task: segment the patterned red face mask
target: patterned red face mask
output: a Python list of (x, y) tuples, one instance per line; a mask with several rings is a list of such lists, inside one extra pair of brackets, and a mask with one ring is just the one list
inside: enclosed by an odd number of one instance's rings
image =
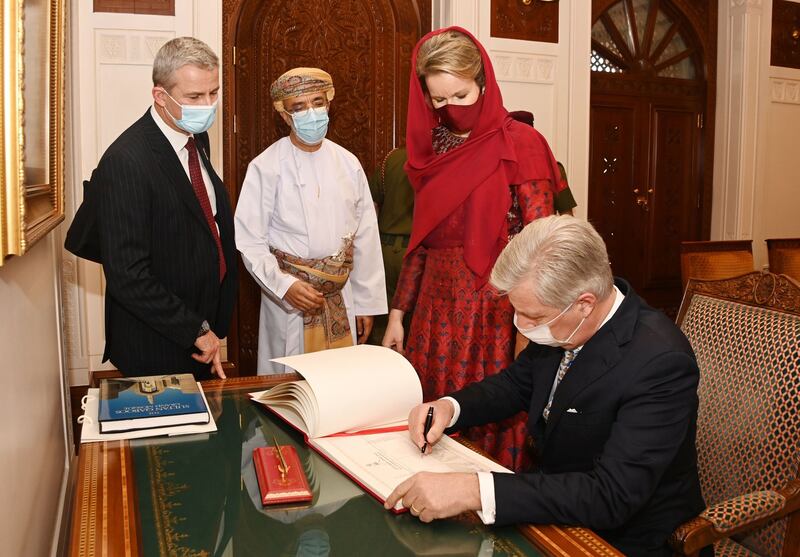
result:
[(442, 124), (446, 126), (450, 131), (457, 132), (462, 132), (471, 131), (476, 125), (480, 116), (483, 104), (484, 96), (482, 93), (474, 104), (468, 105), (459, 105), (447, 104), (435, 109), (435, 111), (439, 118)]

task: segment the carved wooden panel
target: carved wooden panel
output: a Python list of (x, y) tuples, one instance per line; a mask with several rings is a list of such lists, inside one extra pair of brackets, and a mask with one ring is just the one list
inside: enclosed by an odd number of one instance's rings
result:
[[(249, 161), (290, 130), (273, 108), (269, 93), (270, 84), (286, 70), (299, 66), (321, 67), (332, 75), (336, 94), (331, 106), (328, 138), (355, 153), (367, 173), (377, 166), (387, 152), (404, 141), (411, 52), (418, 39), (429, 30), (431, 18), (430, 0), (341, 0), (322, 4), (315, 0), (300, 0), (286, 3), (257, 0), (226, 0), (223, 4), (223, 40), (224, 158), (225, 180), (235, 204)], [(253, 373), (256, 367), (259, 309), (259, 288), (241, 267), (242, 276), (237, 314), (229, 341), (229, 359), (236, 361), (242, 373)]]
[(94, 12), (109, 12), (175, 16), (174, 0), (94, 0), (93, 9)]
[(699, 100), (693, 103), (687, 102), (652, 106), (649, 118), (653, 125), (651, 150), (658, 156), (651, 157), (649, 173), (651, 178), (647, 183), (649, 202), (649, 227), (645, 249), (645, 274), (643, 284), (645, 288), (670, 288), (680, 276), (680, 245), (682, 241), (698, 238), (700, 217), (698, 210), (699, 176), (699, 134), (703, 131), (697, 128), (697, 115), (703, 109)]
[[(707, 239), (710, 231), (713, 155), (713, 136), (717, 18), (716, 3), (681, 0), (593, 0), (591, 99), (589, 216), (594, 222), (609, 223), (601, 233), (608, 244), (613, 270), (630, 279), (635, 289), (652, 304), (674, 316), (681, 296), (679, 253), (681, 241)], [(624, 137), (632, 146), (616, 162), (600, 147), (605, 137), (604, 124), (629, 119), (631, 112), (637, 114), (622, 127), (632, 138)], [(616, 167), (615, 187), (628, 193), (624, 198), (609, 196), (606, 190), (609, 178), (601, 173), (612, 164)]]
[(772, 10), (771, 65), (788, 67), (800, 69), (800, 3), (783, 0), (774, 0)]
[(639, 120), (640, 105), (634, 100), (607, 98), (596, 98), (591, 107), (590, 120), (589, 217), (605, 241), (611, 258), (612, 268), (615, 275), (623, 276), (634, 284), (641, 281), (641, 254), (638, 245), (644, 229), (644, 216), (636, 205), (634, 192), (639, 158), (639, 146), (636, 142), (636, 126)]
[(542, 2), (538, 0), (491, 0), (491, 37), (558, 43), (558, 2)]

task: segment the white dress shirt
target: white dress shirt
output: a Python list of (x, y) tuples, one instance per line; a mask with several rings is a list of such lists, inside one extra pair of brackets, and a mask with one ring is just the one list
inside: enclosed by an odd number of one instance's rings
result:
[[(191, 178), (189, 168), (189, 154), (186, 145), (188, 140), (193, 135), (183, 133), (175, 130), (168, 125), (157, 111), (153, 105), (151, 108), (151, 115), (159, 128), (165, 136), (176, 153), (187, 176), (191, 183)], [(216, 197), (212, 182), (206, 169), (202, 158), (198, 155), (203, 180), (205, 187), (211, 206), (212, 214), (216, 216), (217, 210)], [(196, 144), (198, 151), (201, 145)]]
[[(481, 503), (481, 510), (477, 512), (484, 524), (494, 524), (496, 517), (496, 503), (493, 476), (491, 472), (477, 472), (478, 477)], [(615, 295), (615, 299), (610, 310), (598, 328), (599, 329), (611, 319), (621, 304), (625, 297), (615, 285), (614, 287)], [(454, 415), (447, 427), (452, 427), (457, 421), (460, 415), (460, 406), (457, 400), (451, 397), (443, 397), (442, 400), (448, 400), (454, 405)], [(573, 349), (579, 351), (583, 345)], [(556, 387), (556, 380), (554, 380), (553, 391)]]

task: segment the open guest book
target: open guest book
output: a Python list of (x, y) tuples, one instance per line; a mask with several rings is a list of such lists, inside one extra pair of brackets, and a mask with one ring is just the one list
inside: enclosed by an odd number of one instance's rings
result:
[[(416, 371), (403, 356), (387, 348), (368, 345), (354, 346), (274, 359), (298, 372), (304, 380), (285, 383), (266, 391), (250, 393), (251, 399), (262, 404), (290, 425), (304, 434), (307, 444), (383, 503), (397, 485), (417, 472), (466, 472), (489, 471), (511, 473), (506, 469), (445, 435), (435, 446), (431, 454), (422, 455), (419, 448), (411, 441), (407, 428), (407, 417), (410, 410), (422, 401), (422, 391)], [(393, 512), (401, 512), (405, 510), (399, 502)]]

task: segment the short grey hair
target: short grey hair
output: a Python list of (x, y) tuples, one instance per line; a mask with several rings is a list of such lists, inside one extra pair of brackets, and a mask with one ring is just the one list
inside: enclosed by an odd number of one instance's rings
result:
[(169, 90), (174, 84), (174, 72), (187, 64), (210, 70), (220, 67), (218, 57), (207, 44), (193, 37), (177, 37), (164, 44), (156, 54), (153, 65), (152, 77), (154, 86), (159, 86)]
[(613, 280), (605, 243), (590, 223), (569, 215), (561, 215), (538, 219), (530, 223), (507, 245), (498, 258), (491, 273), (490, 283), (502, 293), (507, 293), (525, 281), (531, 281), (539, 303), (556, 308), (564, 308), (585, 292), (593, 293), (600, 301), (612, 293)]

